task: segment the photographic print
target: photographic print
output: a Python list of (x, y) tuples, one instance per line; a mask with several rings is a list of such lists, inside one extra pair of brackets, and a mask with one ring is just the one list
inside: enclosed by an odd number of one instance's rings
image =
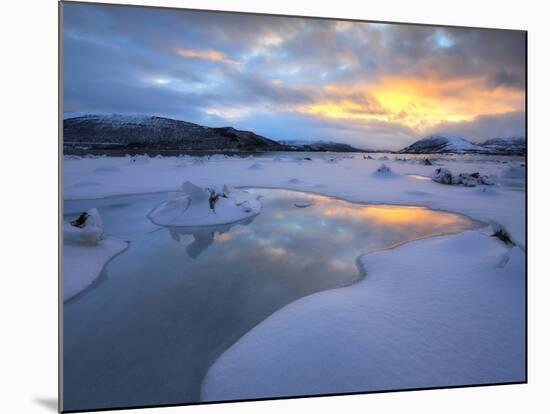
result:
[(526, 32), (522, 31), (101, 4), (62, 2), (60, 6), (61, 159), (60, 400), (64, 412), (516, 383), (526, 382)]

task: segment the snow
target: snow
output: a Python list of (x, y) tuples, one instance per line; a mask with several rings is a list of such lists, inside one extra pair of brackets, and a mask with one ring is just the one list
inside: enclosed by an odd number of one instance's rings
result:
[(102, 239), (103, 231), (103, 223), (96, 208), (86, 211), (87, 216), (81, 227), (74, 226), (70, 222), (64, 223), (63, 250), (63, 266), (64, 276), (63, 281), (64, 301), (68, 300), (87, 288), (97, 279), (106, 263), (113, 257), (124, 250), (127, 246), (127, 242), (119, 240), (107, 239)]
[(460, 153), (472, 151), (475, 152), (488, 152), (489, 150), (479, 145), (474, 144), (455, 134), (444, 133), (437, 133), (424, 138), (401, 150), (404, 152), (412, 151), (410, 152), (423, 152), (422, 149), (425, 149), (432, 153), (453, 152)]
[[(386, 154), (349, 158), (339, 155), (312, 155), (312, 161), (297, 163), (297, 153), (267, 157), (180, 157), (146, 158), (146, 162), (130, 163), (127, 157), (64, 157), (64, 199), (92, 199), (114, 195), (177, 191), (181, 193), (156, 207), (149, 216), (156, 223), (169, 226), (206, 225), (225, 223), (258, 214), (261, 204), (242, 189), (248, 187), (288, 188), (331, 196), (357, 203), (416, 205), (463, 214), (490, 225), (484, 230), (421, 240), (361, 257), (360, 263), (367, 275), (363, 280), (349, 287), (315, 294), (290, 304), (265, 320), (234, 344), (210, 369), (203, 385), (202, 395), (205, 400), (266, 397), (402, 388), (516, 381), (523, 380), (523, 359), (525, 207), (525, 158), (478, 155), (458, 155), (430, 156), (434, 165), (423, 165), (423, 156), (402, 155), (407, 161), (397, 161)], [(93, 284), (107, 260), (125, 248), (124, 242), (100, 239), (96, 244), (65, 243), (65, 299)], [(431, 177), (438, 168), (445, 168), (453, 177), (465, 172), (478, 172), (492, 181), (495, 185), (474, 187), (447, 185), (416, 177)], [(207, 188), (229, 193), (229, 197), (217, 199), (216, 214), (210, 213)], [(376, 171), (380, 166), (380, 157), (393, 174), (393, 179), (381, 179)], [(505, 231), (515, 245), (508, 246), (490, 234), (497, 230)], [(238, 203), (247, 200), (251, 211), (245, 212)], [(251, 173), (247, 168), (257, 162), (263, 167)], [(193, 182), (182, 189), (181, 182)]]
[[(218, 189), (202, 188), (186, 181), (182, 187), (182, 194), (174, 198), (165, 201), (158, 205), (148, 214), (148, 218), (155, 224), (165, 226), (207, 226), (234, 223), (255, 216), (261, 212), (261, 203), (256, 197), (243, 190), (232, 188), (225, 185)], [(219, 196), (212, 210), (209, 202), (212, 193)]]
[[(91, 199), (114, 195), (178, 190), (186, 179), (200, 186), (213, 188), (223, 182), (232, 187), (258, 187), (291, 188), (302, 191), (319, 192), (349, 201), (386, 204), (419, 205), (464, 214), (484, 222), (497, 223), (508, 230), (512, 238), (518, 245), (523, 246), (525, 241), (525, 178), (502, 178), (502, 173), (510, 167), (523, 169), (524, 157), (497, 157), (477, 155), (431, 157), (437, 166), (428, 166), (418, 163), (389, 160), (383, 161), (397, 175), (392, 180), (382, 180), (372, 174), (380, 165), (380, 161), (360, 158), (355, 159), (339, 158), (337, 163), (326, 163), (323, 156), (299, 165), (293, 162), (275, 162), (269, 158), (260, 158), (264, 168), (251, 174), (246, 168), (251, 165), (250, 158), (231, 157), (218, 160), (205, 161), (201, 158), (178, 157), (151, 158), (144, 164), (129, 163), (126, 157), (108, 157), (73, 159), (69, 157), (64, 157), (64, 198), (69, 199)], [(487, 176), (495, 182), (494, 189), (499, 192), (499, 197), (489, 197), (477, 188), (441, 185), (432, 181), (415, 179), (409, 175), (430, 177), (437, 168), (447, 168), (454, 175), (468, 171), (475, 171)], [(111, 173), (94, 171), (101, 167), (116, 167), (121, 170)], [(276, 154), (276, 158), (286, 157), (291, 161), (297, 154)], [(176, 168), (184, 161), (188, 164), (186, 168)], [(503, 158), (508, 164), (502, 163)]]
[(298, 202), (294, 203), (295, 206), (299, 208), (305, 208), (309, 207), (313, 205), (313, 203), (311, 202), (301, 201), (303, 202)]
[(68, 300), (87, 288), (97, 279), (105, 265), (109, 260), (127, 248), (127, 242), (119, 240), (105, 239), (107, 240), (100, 240), (96, 245), (82, 244), (64, 244), (63, 251), (63, 277), (64, 301)]
[(258, 163), (254, 163), (247, 168), (250, 170), (259, 170), (263, 169), (262, 165)]
[(447, 144), (446, 149), (450, 150), (463, 151), (473, 150), (482, 151), (486, 151), (486, 149), (478, 145), (472, 143), (457, 135), (451, 134), (439, 134), (436, 136), (445, 138), (447, 140)]
[[(524, 380), (524, 253), (517, 247), (510, 249), (496, 239), (475, 231), (469, 231), (458, 235), (432, 238), (409, 243), (395, 249), (376, 252), (362, 257), (359, 261), (367, 276), (353, 286), (310, 295), (288, 305), (265, 320), (242, 337), (211, 366), (203, 382), (201, 396), (202, 401), (241, 399), (395, 389), (518, 381)], [(428, 254), (430, 260), (418, 260)]]

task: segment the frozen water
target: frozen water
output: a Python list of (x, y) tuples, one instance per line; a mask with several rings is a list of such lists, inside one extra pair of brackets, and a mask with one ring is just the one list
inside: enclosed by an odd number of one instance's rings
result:
[[(419, 207), (355, 204), (323, 196), (284, 190), (254, 190), (249, 193), (262, 197), (263, 208), (261, 214), (232, 225), (202, 227), (156, 227), (145, 216), (154, 206), (175, 194), (158, 194), (119, 196), (95, 200), (65, 201), (66, 214), (74, 214), (93, 204), (102, 212), (106, 236), (130, 240), (129, 248), (107, 264), (97, 283), (66, 304), (64, 310), (64, 350), (65, 408), (69, 409), (198, 402), (202, 379), (213, 362), (250, 329), (287, 304), (313, 293), (353, 284), (362, 278), (356, 260), (361, 254), (419, 238), (463, 230), (478, 226), (466, 217)], [(309, 208), (296, 208), (294, 203), (311, 203)]]

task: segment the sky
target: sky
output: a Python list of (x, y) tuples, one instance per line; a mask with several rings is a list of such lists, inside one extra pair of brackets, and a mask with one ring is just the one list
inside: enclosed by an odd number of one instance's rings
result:
[(418, 26), (182, 10), (63, 3), (64, 113), (77, 112), (147, 114), (174, 118), (209, 126), (231, 126), (252, 131), (275, 140), (322, 140), (342, 142), (368, 149), (399, 149), (426, 135), (439, 132), (458, 134), (475, 142), (502, 136), (524, 136), (525, 100), (525, 34), (517, 31)]

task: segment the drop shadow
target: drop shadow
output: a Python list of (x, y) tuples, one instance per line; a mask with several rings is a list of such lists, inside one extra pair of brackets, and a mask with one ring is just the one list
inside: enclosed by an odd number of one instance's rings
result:
[(37, 404), (53, 412), (58, 412), (58, 399), (56, 398), (35, 398), (34, 401)]

